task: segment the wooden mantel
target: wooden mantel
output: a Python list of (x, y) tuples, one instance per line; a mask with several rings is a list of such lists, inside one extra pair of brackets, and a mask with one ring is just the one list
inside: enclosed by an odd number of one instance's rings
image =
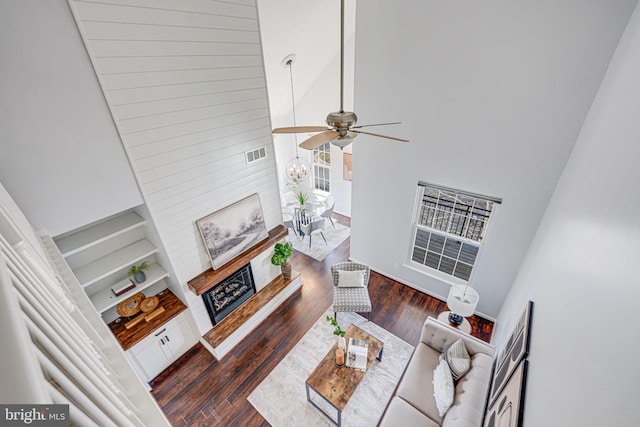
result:
[(188, 286), (198, 297), (222, 281), (251, 261), (255, 257), (287, 236), (288, 230), (284, 225), (280, 224), (268, 232), (268, 238), (257, 244), (253, 247), (235, 258), (227, 264), (216, 270), (210, 269), (202, 273), (188, 282)]

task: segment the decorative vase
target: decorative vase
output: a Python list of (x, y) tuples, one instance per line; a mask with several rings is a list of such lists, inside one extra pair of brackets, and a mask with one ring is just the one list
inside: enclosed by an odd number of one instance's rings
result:
[(341, 336), (338, 336), (338, 348), (343, 350), (346, 351), (346, 341), (345, 337)]
[(281, 266), (281, 271), (283, 276), (285, 280), (290, 280), (292, 276), (292, 268), (291, 264), (288, 260), (283, 264)]
[(144, 272), (142, 271), (140, 271), (134, 274), (134, 279), (136, 282), (137, 283), (142, 283), (146, 280), (146, 276)]

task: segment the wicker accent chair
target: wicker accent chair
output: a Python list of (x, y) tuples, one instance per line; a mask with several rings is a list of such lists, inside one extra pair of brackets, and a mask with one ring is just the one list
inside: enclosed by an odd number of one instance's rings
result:
[[(331, 272), (333, 280), (334, 292), (333, 306), (334, 318), (337, 319), (337, 312), (346, 312), (367, 313), (367, 319), (369, 319), (370, 312), (372, 311), (372, 306), (368, 290), (368, 285), (370, 273), (370, 266), (354, 262), (348, 261), (335, 264), (331, 268)], [(364, 287), (339, 287), (339, 270), (350, 271), (364, 271)]]

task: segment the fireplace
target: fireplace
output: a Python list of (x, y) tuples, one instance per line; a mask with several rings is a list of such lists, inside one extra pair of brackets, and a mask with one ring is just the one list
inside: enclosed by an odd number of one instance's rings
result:
[(246, 265), (213, 287), (202, 295), (213, 325), (220, 323), (226, 317), (256, 293), (256, 290), (250, 263)]

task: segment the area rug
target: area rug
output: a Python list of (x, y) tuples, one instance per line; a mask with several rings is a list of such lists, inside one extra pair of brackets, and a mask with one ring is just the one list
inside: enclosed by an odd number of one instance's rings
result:
[(289, 239), (293, 244), (294, 249), (307, 255), (318, 261), (322, 261), (343, 242), (350, 236), (350, 227), (340, 224), (335, 221), (335, 228), (331, 225), (329, 221), (325, 221), (327, 225), (323, 229), (322, 231), (327, 241), (326, 244), (319, 233), (314, 233), (310, 249), (309, 244), (309, 236), (301, 238), (289, 233)]
[[(249, 401), (264, 418), (274, 427), (307, 426), (333, 426), (333, 423), (306, 400), (305, 381), (333, 345), (336, 339), (332, 333), (333, 328), (326, 320), (326, 312), (278, 365), (258, 386), (248, 397)], [(384, 347), (382, 361), (374, 361), (349, 401), (342, 414), (342, 425), (362, 427), (375, 426), (381, 417), (413, 351), (413, 347), (382, 328), (354, 313), (339, 313), (338, 319), (343, 330), (351, 323), (384, 342)]]

